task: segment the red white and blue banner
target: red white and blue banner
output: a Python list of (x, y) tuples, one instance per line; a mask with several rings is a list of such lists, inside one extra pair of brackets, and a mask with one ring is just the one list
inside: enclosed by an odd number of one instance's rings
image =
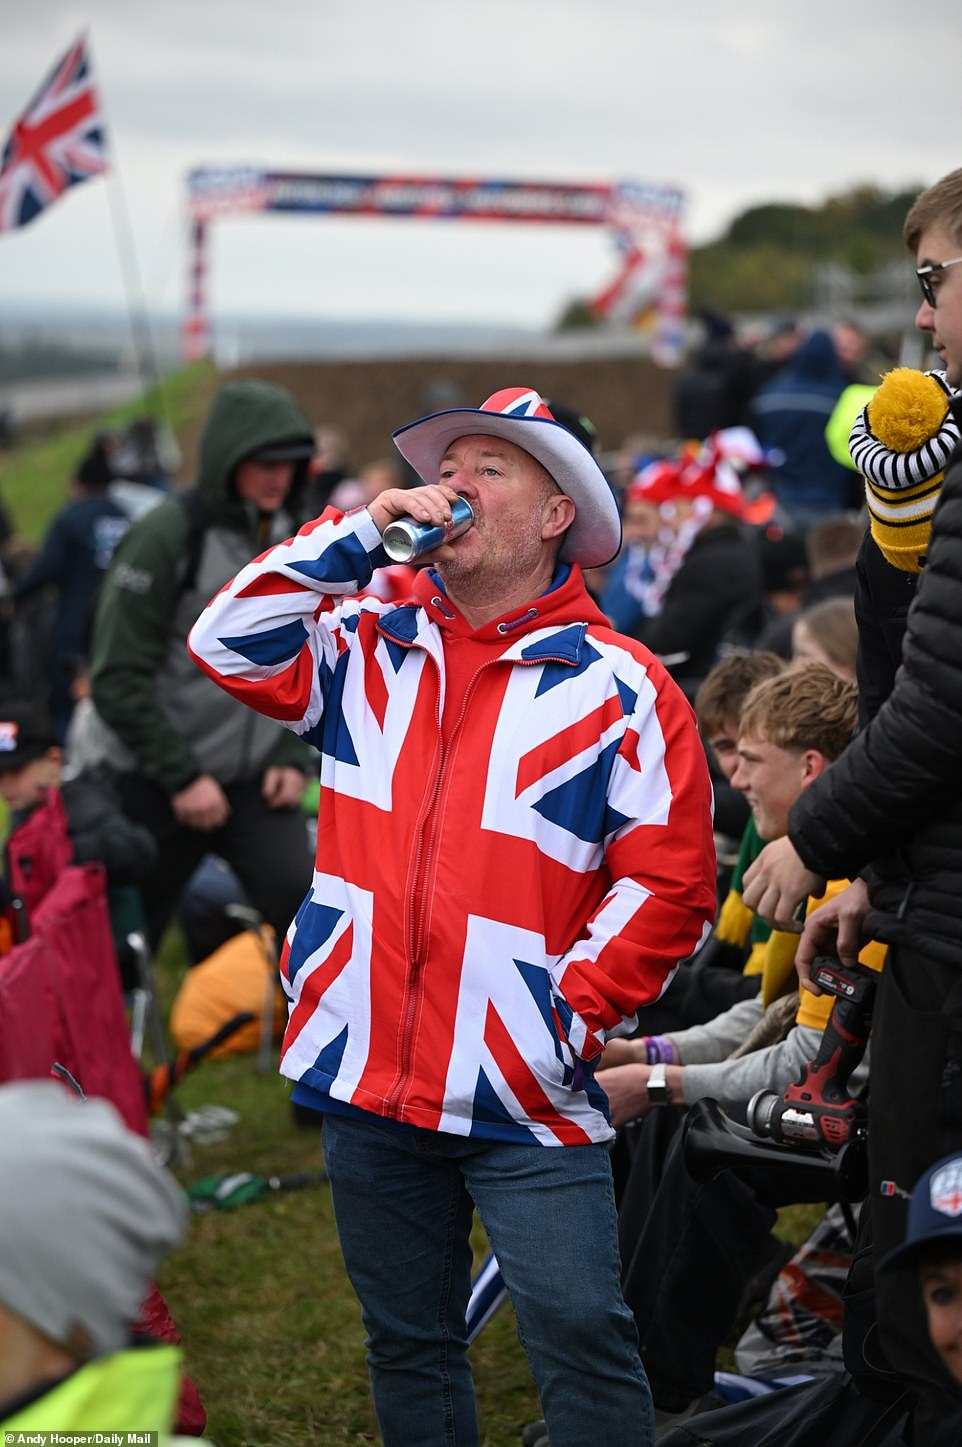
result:
[(579, 184), (405, 176), (349, 176), (260, 171), (234, 167), (196, 169), (189, 176), (189, 209), (192, 220), (207, 221), (222, 215), (250, 211), (277, 211), (455, 218), (480, 220), (604, 224), (627, 230), (633, 220), (655, 221), (668, 226), (678, 223), (684, 204), (684, 194), (676, 188), (633, 185)]
[(189, 358), (205, 355), (208, 349), (206, 302), (206, 227), (221, 217), (263, 212), (367, 215), (384, 218), (410, 218), (607, 226), (614, 234), (623, 259), (617, 277), (589, 304), (598, 318), (624, 326), (638, 326), (643, 318), (654, 318), (656, 335), (652, 352), (668, 364), (679, 358), (685, 303), (684, 243), (680, 232), (685, 196), (678, 188), (637, 183), (597, 184), (419, 176), (363, 176), (266, 171), (241, 167), (195, 169), (188, 178), (188, 211), (192, 237), (190, 309), (185, 326), (185, 353)]

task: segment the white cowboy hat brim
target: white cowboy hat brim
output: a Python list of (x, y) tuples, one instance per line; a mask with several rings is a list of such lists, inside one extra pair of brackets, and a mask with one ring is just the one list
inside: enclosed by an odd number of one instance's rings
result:
[(393, 433), (394, 444), (423, 480), (430, 483), (438, 481), (440, 463), (453, 442), (467, 435), (489, 435), (510, 441), (534, 457), (575, 504), (576, 516), (565, 536), (560, 558), (589, 568), (604, 565), (613, 559), (621, 546), (621, 520), (617, 503), (604, 475), (591, 453), (559, 422), (545, 418), (510, 416), (482, 409), (458, 408), (435, 413), (408, 424)]

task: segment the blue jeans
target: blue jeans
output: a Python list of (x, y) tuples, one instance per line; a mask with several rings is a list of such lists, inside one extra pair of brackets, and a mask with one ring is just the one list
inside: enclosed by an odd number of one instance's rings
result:
[(469, 1234), (476, 1205), (507, 1286), (539, 1393), (552, 1447), (650, 1447), (654, 1437), (651, 1396), (638, 1353), (635, 1324), (621, 1294), (616, 1215), (608, 1154), (605, 1146), (541, 1147), (474, 1139), (413, 1128), (397, 1132), (365, 1118), (325, 1115), (323, 1137), (338, 1232), (348, 1274), (362, 1305), (374, 1405), (385, 1447), (477, 1447), (479, 1434), (465, 1329), (472, 1261)]

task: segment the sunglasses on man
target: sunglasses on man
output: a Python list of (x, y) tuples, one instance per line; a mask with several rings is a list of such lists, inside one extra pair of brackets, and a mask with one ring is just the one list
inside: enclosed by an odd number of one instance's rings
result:
[(929, 306), (934, 309), (937, 304), (937, 296), (932, 284), (931, 278), (933, 274), (940, 273), (946, 269), (962, 262), (962, 256), (942, 262), (929, 264), (916, 270), (916, 274), (923, 297)]

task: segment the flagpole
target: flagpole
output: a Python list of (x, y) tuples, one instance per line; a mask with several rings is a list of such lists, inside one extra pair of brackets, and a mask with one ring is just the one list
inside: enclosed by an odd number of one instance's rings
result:
[(128, 318), (136, 368), (146, 389), (155, 389), (159, 399), (163, 422), (169, 423), (164, 390), (145, 301), (128, 206), (119, 171), (115, 159), (108, 182), (108, 188), (115, 240), (124, 285)]
[[(146, 390), (153, 389), (157, 394), (162, 420), (169, 429), (170, 422), (165, 393), (146, 305), (130, 214), (115, 148), (111, 145), (111, 163), (109, 168), (108, 191), (115, 240), (125, 293), (127, 312), (136, 369)], [(87, 31), (82, 38), (86, 44)]]

